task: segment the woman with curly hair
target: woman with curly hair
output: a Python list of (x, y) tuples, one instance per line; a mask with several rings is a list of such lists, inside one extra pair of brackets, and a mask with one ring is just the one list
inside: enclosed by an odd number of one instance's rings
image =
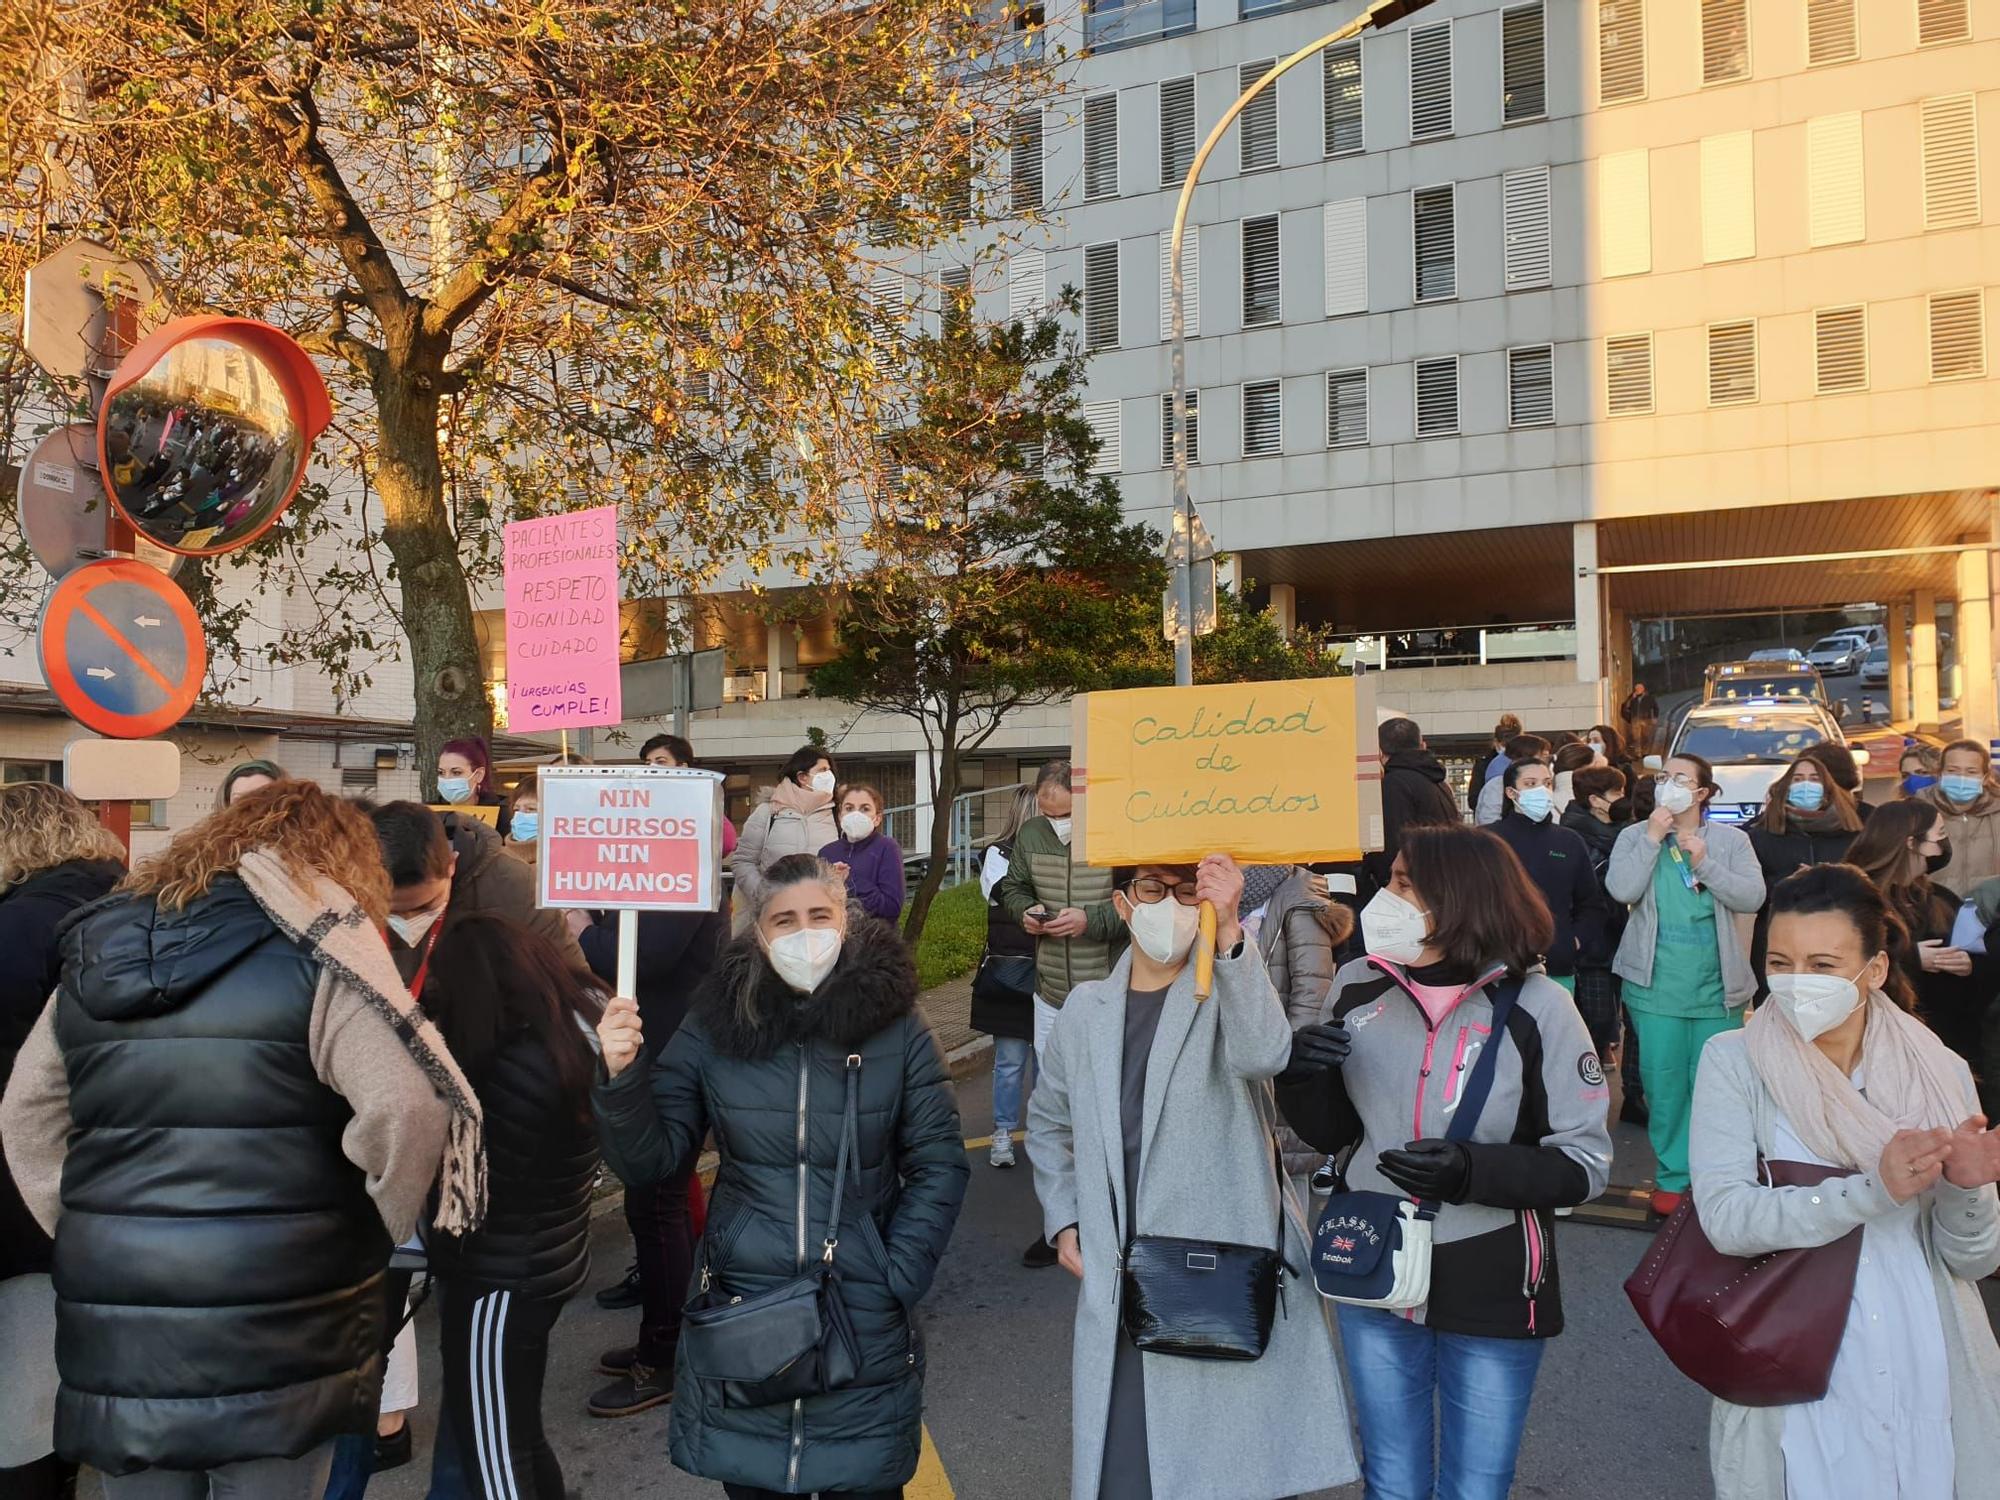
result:
[(393, 1244), (407, 1238), (436, 1183), (438, 1227), (458, 1234), (478, 1225), (484, 1207), (479, 1104), (437, 1031), (402, 987), (381, 936), (390, 892), (370, 819), (310, 781), (293, 780), (251, 793), (182, 835), (60, 933), (61, 984), (22, 1049), (0, 1113), (7, 1158), (30, 1210), (53, 1235), (60, 1379), (54, 1427), (58, 1454), (101, 1470), (107, 1499), (242, 1491), (272, 1500), (314, 1500), (324, 1488), (335, 1437), (374, 1426), (385, 1346), (382, 1280)]

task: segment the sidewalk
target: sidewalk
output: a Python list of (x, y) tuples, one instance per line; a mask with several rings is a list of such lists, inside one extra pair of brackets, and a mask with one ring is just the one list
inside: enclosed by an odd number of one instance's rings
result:
[(952, 1078), (962, 1079), (991, 1065), (991, 1036), (973, 1030), (970, 1024), (972, 976), (968, 974), (923, 992), (920, 1002), (949, 1064)]

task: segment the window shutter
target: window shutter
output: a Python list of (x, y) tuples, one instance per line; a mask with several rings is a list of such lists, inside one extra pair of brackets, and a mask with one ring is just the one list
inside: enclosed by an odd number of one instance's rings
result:
[(1859, 54), (1854, 0), (1807, 0), (1808, 66), (1815, 67), (1854, 60)]
[(1862, 116), (1858, 112), (1813, 118), (1807, 123), (1809, 210), (1809, 242), (1815, 247), (1854, 242), (1865, 238)]
[(1119, 245), (1116, 241), (1086, 247), (1084, 254), (1084, 318), (1085, 348), (1091, 350), (1117, 348), (1120, 339), (1119, 302)]
[[(1182, 246), (1182, 262), (1185, 332), (1187, 338), (1199, 337), (1200, 314), (1200, 226), (1190, 224), (1184, 227)], [(1170, 230), (1160, 235), (1161, 269), (1161, 338), (1168, 341), (1172, 336), (1172, 239)]]
[(1816, 389), (1819, 394), (1866, 389), (1868, 382), (1866, 320), (1866, 306), (1821, 309), (1815, 312), (1815, 349)]
[(1243, 296), (1242, 323), (1246, 327), (1277, 323), (1282, 319), (1279, 218), (1275, 215), (1241, 221)]
[[(1199, 462), (1199, 390), (1189, 389), (1185, 393), (1187, 461), (1191, 465)], [(1162, 394), (1160, 399), (1161, 421), (1161, 466), (1171, 468), (1173, 461), (1173, 399), (1171, 391)]]
[(1118, 473), (1122, 466), (1121, 401), (1111, 400), (1082, 404), (1082, 417), (1100, 443), (1099, 451), (1089, 468), (1090, 473)]
[(1970, 40), (1969, 0), (1917, 0), (1919, 46)]
[(971, 273), (968, 267), (948, 267), (943, 270), (941, 278), (940, 333), (946, 336), (964, 332), (970, 325), (972, 306)]
[(1367, 199), (1355, 198), (1326, 204), (1323, 211), (1323, 252), (1325, 271), (1325, 312), (1328, 317), (1368, 311), (1366, 226), (1367, 222)]
[(1043, 118), (1040, 109), (1017, 111), (1012, 119), (1010, 170), (1011, 210), (1017, 214), (1040, 210), (1044, 202)]
[(1703, 259), (1710, 263), (1750, 258), (1755, 255), (1755, 222), (1752, 132), (1747, 131), (1703, 138), (1700, 144)]
[(1650, 181), (1648, 152), (1644, 148), (1603, 156), (1599, 162), (1599, 250), (1601, 275), (1607, 278), (1648, 272), (1650, 268)]
[(973, 134), (970, 126), (959, 126), (954, 129), (953, 150), (945, 209), (946, 218), (954, 224), (965, 224), (972, 218), (974, 186), (976, 174), (973, 151)]
[(1449, 299), (1456, 295), (1455, 260), (1455, 190), (1452, 184), (1414, 190), (1412, 197), (1415, 285), (1416, 301)]
[(1550, 285), (1552, 278), (1552, 247), (1550, 209), (1550, 169), (1544, 165), (1507, 172), (1502, 177), (1505, 287), (1510, 290)]
[(1329, 156), (1358, 152), (1364, 149), (1364, 90), (1362, 44), (1358, 38), (1325, 49), (1323, 53), (1322, 82), (1323, 90), (1323, 152)]
[(1015, 319), (1038, 317), (1046, 305), (1046, 257), (1044, 251), (1017, 251), (1011, 258), (1009, 268), (1009, 317)]
[(1084, 106), (1084, 195), (1086, 199), (1116, 198), (1119, 193), (1118, 99), (1117, 93), (1105, 93), (1086, 98)]
[(1451, 25), (1448, 21), (1409, 31), (1411, 134), (1413, 140), (1451, 134), (1453, 126)]
[(1179, 188), (1191, 169), (1197, 148), (1195, 79), (1191, 76), (1161, 81), (1159, 91), (1160, 182), (1162, 187)]
[(1516, 427), (1554, 424), (1553, 357), (1552, 345), (1508, 350), (1509, 424)]
[(1533, 3), (1502, 11), (1503, 119), (1508, 122), (1539, 118), (1546, 114), (1545, 14), (1542, 2)]
[(1365, 368), (1328, 372), (1326, 379), (1326, 446), (1331, 447), (1358, 446), (1368, 443), (1368, 373)]
[(1925, 225), (1927, 229), (1978, 223), (1980, 216), (1975, 99), (1969, 94), (1922, 100), (1921, 115)]
[(1598, 6), (1599, 46), (1599, 97), (1601, 103), (1608, 104), (1643, 98), (1646, 93), (1646, 56), (1643, 0), (1601, 0)]
[(1754, 319), (1708, 325), (1708, 377), (1710, 406), (1719, 406), (1754, 403), (1758, 398), (1756, 343), (1756, 325)]
[(1605, 347), (1607, 404), (1611, 416), (1650, 414), (1654, 408), (1653, 344), (1651, 332), (1607, 338)]
[[(1278, 81), (1274, 81), (1245, 108), (1237, 120), (1240, 170), (1245, 172), (1274, 168), (1279, 162)], [(1239, 93), (1248, 91), (1271, 69), (1273, 59), (1241, 64), (1239, 68)]]
[(1281, 384), (1277, 379), (1244, 384), (1242, 390), (1243, 456), (1248, 457), (1276, 455), (1282, 453), (1281, 408)]
[(1702, 0), (1701, 13), (1703, 80), (1704, 86), (1746, 79), (1750, 76), (1749, 37), (1746, 0)]
[(876, 332), (876, 344), (870, 355), (877, 370), (885, 370), (894, 362), (902, 335), (905, 312), (905, 292), (903, 278), (897, 271), (878, 272), (872, 280), (870, 303)]
[(1456, 356), (1417, 362), (1415, 368), (1416, 404), (1416, 432), (1418, 437), (1455, 434), (1458, 430), (1458, 362)]
[(1984, 300), (1982, 289), (1931, 294), (1928, 301), (1930, 379), (1937, 382), (1980, 377), (1985, 374)]

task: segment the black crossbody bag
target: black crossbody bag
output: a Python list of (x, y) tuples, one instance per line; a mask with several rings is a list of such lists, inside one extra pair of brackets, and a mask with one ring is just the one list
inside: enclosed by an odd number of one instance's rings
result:
[(776, 1405), (851, 1385), (859, 1370), (859, 1351), (834, 1264), (845, 1185), (851, 1162), (858, 1171), (857, 1119), (860, 1055), (851, 1053), (846, 1060), (843, 1125), (832, 1191), (830, 1217), (819, 1263), (800, 1276), (753, 1296), (729, 1296), (712, 1275), (705, 1240), (699, 1289), (686, 1306), (680, 1344), (690, 1372), (700, 1378), (723, 1383), (725, 1404), (736, 1407)]

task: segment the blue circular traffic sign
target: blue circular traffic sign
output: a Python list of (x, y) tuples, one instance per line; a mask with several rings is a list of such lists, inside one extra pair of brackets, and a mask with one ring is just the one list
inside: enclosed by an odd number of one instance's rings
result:
[(173, 581), (151, 567), (128, 558), (95, 561), (64, 576), (43, 607), (37, 648), (44, 677), (63, 705), (84, 726), (113, 738), (144, 738), (159, 734), (179, 721), (196, 701), (206, 667), (205, 642), (192, 603)]

